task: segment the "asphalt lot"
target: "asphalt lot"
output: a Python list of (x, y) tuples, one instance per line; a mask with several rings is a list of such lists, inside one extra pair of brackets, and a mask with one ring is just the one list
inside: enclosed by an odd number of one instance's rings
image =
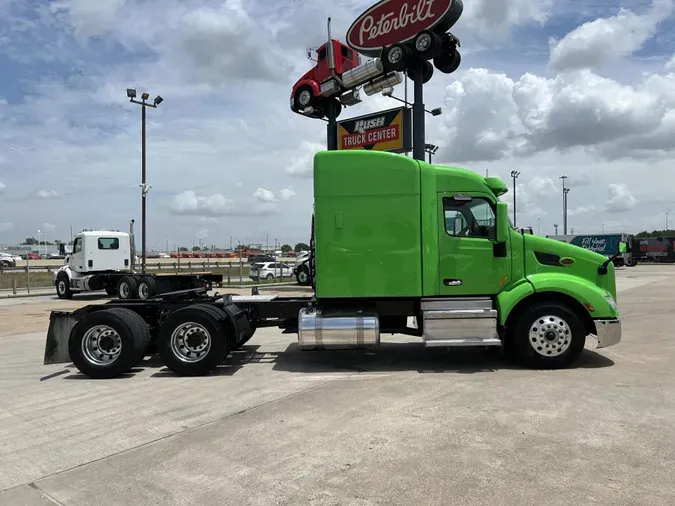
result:
[(567, 505), (572, 504), (675, 505), (675, 337), (674, 266), (642, 266), (618, 271), (619, 304), (624, 316), (623, 341), (613, 348), (585, 351), (577, 368), (560, 371), (530, 371), (513, 366), (494, 351), (426, 349), (409, 337), (383, 336), (386, 344), (376, 352), (300, 352), (294, 344), (294, 336), (264, 329), (209, 378), (178, 378), (152, 360), (124, 378), (99, 381), (85, 379), (72, 367), (41, 365), (49, 310), (81, 306), (90, 300), (59, 301), (49, 297), (0, 300), (0, 505), (109, 505), (176, 504), (215, 505), (326, 504), (331, 505), (416, 504)]

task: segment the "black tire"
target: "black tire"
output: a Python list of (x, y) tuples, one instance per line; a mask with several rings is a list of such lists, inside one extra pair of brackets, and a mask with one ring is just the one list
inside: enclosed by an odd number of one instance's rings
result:
[(266, 276), (267, 281), (268, 280), (274, 279), (274, 275), (270, 273)]
[(310, 279), (309, 270), (306, 265), (301, 265), (298, 269), (296, 273), (296, 280), (298, 285), (302, 286), (306, 286), (310, 284)]
[[(296, 92), (294, 96), (294, 104), (296, 109), (301, 112), (306, 108), (312, 106), (315, 99), (313, 91), (310, 86), (305, 85), (300, 87)], [(307, 95), (310, 98), (306, 99)]]
[[(224, 321), (221, 313), (227, 318), (223, 311), (208, 305), (197, 304), (179, 309), (170, 314), (160, 328), (157, 344), (159, 354), (164, 364), (172, 371), (181, 376), (201, 376), (209, 373), (227, 357), (231, 348), (233, 339), (226, 334)], [(182, 326), (191, 323), (202, 327), (194, 332), (195, 337), (201, 341), (187, 343), (185, 338), (173, 337), (174, 333)]]
[(581, 320), (577, 314), (564, 304), (551, 302), (540, 302), (534, 304), (518, 315), (514, 326), (507, 340), (507, 346), (511, 347), (507, 354), (516, 357), (518, 361), (527, 367), (534, 369), (559, 369), (568, 368), (576, 362), (584, 349), (586, 337), (586, 330)]
[(14, 267), (14, 265), (13, 263), (6, 260), (2, 260), (1, 262), (0, 260), (0, 265), (4, 267)]
[(56, 292), (59, 299), (72, 299), (73, 293), (70, 287), (70, 281), (68, 275), (62, 272), (57, 275), (55, 284), (56, 288)]
[(123, 300), (136, 299), (137, 297), (137, 290), (138, 284), (136, 279), (132, 276), (125, 276), (120, 279), (117, 288), (117, 292), (118, 298)]
[[(87, 376), (98, 379), (116, 377), (127, 372), (134, 366), (141, 362), (150, 343), (151, 337), (148, 326), (138, 314), (128, 309), (122, 308), (111, 308), (90, 313), (76, 324), (70, 334), (68, 346), (71, 359), (78, 370)], [(119, 351), (114, 359), (104, 362), (105, 353), (99, 353), (104, 349), (83, 344), (85, 337), (93, 339), (97, 336), (86, 336), (90, 330), (94, 330), (98, 326), (105, 326), (115, 332), (119, 338)], [(95, 355), (98, 349), (99, 355), (97, 360)], [(96, 344), (102, 344), (101, 337)], [(107, 339), (110, 344), (113, 339)], [(107, 336), (102, 336), (103, 341)]]
[(153, 297), (157, 293), (156, 280), (151, 276), (141, 276), (138, 281), (136, 292), (138, 298), (144, 300)]
[(423, 30), (416, 35), (413, 41), (413, 45), (415, 52), (419, 58), (426, 60), (433, 59), (441, 54), (443, 47), (443, 41), (437, 34), (430, 30)]
[(116, 287), (112, 285), (106, 285), (105, 287), (105, 291), (108, 296), (114, 297), (118, 294), (117, 287)]
[(401, 71), (405, 70), (409, 63), (412, 53), (409, 47), (402, 43), (397, 43), (383, 49), (381, 59), (383, 65), (386, 73), (393, 71)]
[(434, 66), (441, 72), (446, 74), (450, 74), (456, 71), (459, 67), (461, 63), (461, 55), (456, 48), (448, 53), (444, 53), (433, 60)]
[[(422, 79), (423, 83), (427, 83), (431, 79), (433, 75), (434, 69), (433, 65), (428, 61), (424, 60), (422, 63), (423, 68), (422, 73)], [(414, 81), (418, 70), (414, 67), (408, 69), (407, 73), (409, 78)]]

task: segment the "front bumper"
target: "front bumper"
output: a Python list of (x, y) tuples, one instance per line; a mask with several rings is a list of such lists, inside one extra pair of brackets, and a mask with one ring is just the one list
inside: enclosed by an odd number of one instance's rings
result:
[(612, 319), (594, 320), (596, 330), (597, 348), (602, 348), (612, 346), (617, 344), (621, 341), (622, 333), (621, 318)]

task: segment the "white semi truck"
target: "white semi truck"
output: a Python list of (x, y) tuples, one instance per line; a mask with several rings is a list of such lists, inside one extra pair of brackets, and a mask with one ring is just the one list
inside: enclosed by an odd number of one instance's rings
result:
[(222, 282), (222, 276), (210, 273), (190, 273), (140, 274), (135, 272), (134, 263), (135, 255), (133, 233), (105, 230), (90, 230), (77, 233), (73, 242), (72, 253), (66, 256), (65, 265), (54, 272), (54, 283), (58, 297), (62, 299), (70, 299), (77, 293), (105, 290), (108, 295), (124, 299), (147, 299), (159, 294), (179, 290), (206, 287), (210, 289), (212, 282)]

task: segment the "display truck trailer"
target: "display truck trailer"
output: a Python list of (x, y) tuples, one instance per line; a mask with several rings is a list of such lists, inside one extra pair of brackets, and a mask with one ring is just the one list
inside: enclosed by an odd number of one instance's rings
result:
[[(550, 235), (546, 237), (556, 240), (565, 242), (603, 255), (608, 258), (613, 258), (613, 263), (630, 267), (637, 265), (637, 257), (634, 253), (632, 246), (634, 242), (633, 236), (629, 234), (621, 233), (619, 234), (599, 234), (577, 235)], [(619, 243), (625, 243), (627, 248), (625, 253), (618, 253)]]
[(180, 291), (140, 300), (114, 300), (102, 305), (88, 305), (72, 312), (52, 311), (46, 341), (44, 364), (72, 362), (85, 376), (112, 378), (128, 371), (149, 353), (158, 353), (164, 365), (179, 375), (204, 375), (218, 366), (233, 351), (248, 341), (258, 328), (275, 327), (296, 335), (301, 348), (307, 350), (377, 348), (383, 334), (405, 334), (419, 337), (427, 347), (502, 347), (508, 356), (531, 368), (565, 368), (577, 361), (589, 336), (602, 348), (617, 344), (621, 338), (621, 321), (617, 305), (614, 266), (607, 257), (566, 243), (519, 232), (509, 222), (507, 204), (499, 199), (508, 189), (498, 177), (484, 177), (472, 171), (435, 165), (387, 152), (354, 151), (320, 151), (314, 158), (314, 211), (311, 242), (314, 294), (302, 297), (270, 295), (207, 295), (204, 289)]
[(109, 295), (123, 300), (134, 299), (147, 299), (155, 295), (178, 290), (203, 287), (210, 288), (212, 284), (222, 282), (222, 276), (206, 272), (194, 273), (171, 272), (156, 274), (135, 273), (135, 252), (132, 221), (130, 233), (107, 230), (89, 230), (78, 233), (74, 238), (72, 252), (66, 256), (65, 264), (54, 272), (54, 284), (58, 298), (69, 299), (75, 294), (103, 290)]

